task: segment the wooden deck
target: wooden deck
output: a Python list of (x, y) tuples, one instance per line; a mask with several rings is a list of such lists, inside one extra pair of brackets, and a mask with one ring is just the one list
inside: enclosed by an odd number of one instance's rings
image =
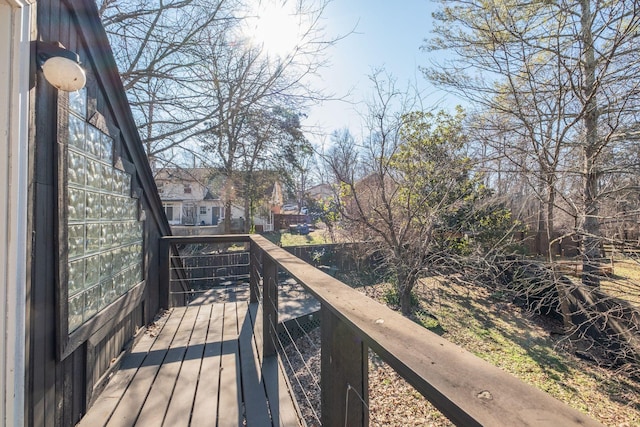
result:
[(123, 360), (119, 369), (78, 426), (88, 427), (105, 426), (242, 426), (300, 426), (298, 413), (292, 399), (280, 364), (275, 356), (262, 360), (261, 321), (258, 305), (245, 302), (228, 302), (223, 304), (199, 305), (174, 308), (164, 323), (159, 333), (148, 331)]

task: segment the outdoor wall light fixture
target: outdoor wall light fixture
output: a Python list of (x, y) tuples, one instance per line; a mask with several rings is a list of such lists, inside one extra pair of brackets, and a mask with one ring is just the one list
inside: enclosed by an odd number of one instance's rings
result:
[(86, 83), (86, 77), (84, 69), (81, 67), (78, 54), (65, 48), (58, 42), (53, 43), (37, 42), (37, 60), (38, 66), (42, 69), (45, 79), (52, 85), (60, 90), (71, 92), (82, 89)]

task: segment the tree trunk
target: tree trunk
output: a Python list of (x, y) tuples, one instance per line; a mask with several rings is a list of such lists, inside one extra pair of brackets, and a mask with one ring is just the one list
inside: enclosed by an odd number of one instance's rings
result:
[(251, 202), (250, 190), (247, 185), (245, 194), (244, 205), (244, 225), (243, 232), (248, 233), (252, 223)]
[(405, 286), (401, 291), (399, 296), (400, 300), (401, 311), (403, 315), (408, 316), (412, 313), (413, 309), (411, 301), (411, 296), (412, 286)]
[(548, 205), (548, 196), (546, 201), (545, 199), (545, 191), (546, 189), (544, 180), (540, 177), (538, 185), (539, 199), (536, 238), (536, 255), (548, 255), (547, 248), (548, 250), (548, 244), (545, 240), (548, 231), (545, 214), (545, 210)]
[(225, 202), (224, 210), (225, 208), (224, 228), (224, 232), (228, 235), (231, 231), (231, 218), (232, 204), (231, 200), (229, 200)]
[(600, 227), (598, 219), (598, 208), (595, 196), (597, 189), (597, 175), (594, 171), (586, 174), (584, 191), (585, 201), (584, 235), (582, 240), (583, 244), (583, 254), (582, 252), (583, 265), (582, 280), (583, 284), (594, 287), (598, 287), (600, 283), (599, 271), (600, 261)]
[(252, 162), (248, 171), (245, 172), (243, 193), (244, 195), (244, 223), (243, 232), (249, 234), (254, 224), (254, 216), (253, 212), (254, 200), (254, 185), (253, 166), (253, 162)]
[(155, 92), (150, 100), (148, 112), (149, 117), (147, 127), (147, 133), (145, 141), (146, 148), (146, 152), (148, 159), (150, 165), (155, 176), (156, 171), (156, 167), (154, 155), (152, 153), (152, 146), (150, 142), (153, 132), (154, 114), (154, 110)]
[[(554, 266), (553, 238), (554, 230), (554, 209), (556, 193), (555, 186), (555, 180), (553, 176), (549, 176), (547, 179), (547, 194), (546, 221), (547, 231), (548, 253), (548, 258)], [(556, 288), (558, 295), (561, 314), (563, 319), (563, 323), (565, 331), (569, 331), (573, 324), (571, 316), (571, 311), (569, 303), (569, 293), (564, 284), (561, 280), (555, 280)], [(553, 279), (557, 279), (555, 274)]]
[(403, 315), (408, 316), (412, 313), (413, 309), (411, 298), (413, 288), (417, 279), (417, 275), (410, 272), (398, 271), (397, 280), (397, 289), (400, 305), (401, 311)]
[(555, 183), (555, 177), (552, 175), (547, 177), (547, 195), (546, 218), (546, 240), (548, 247), (548, 257), (552, 262), (556, 253), (554, 251), (554, 220), (555, 210), (554, 212), (556, 194)]
[(585, 100), (585, 113), (584, 117), (585, 137), (585, 144), (583, 150), (583, 226), (583, 237), (582, 258), (583, 264), (582, 283), (589, 286), (598, 287), (600, 280), (598, 275), (600, 251), (600, 229), (598, 219), (597, 185), (598, 181), (597, 159), (598, 153), (598, 134), (597, 130), (598, 120), (596, 89), (596, 70), (595, 51), (593, 43), (593, 35), (591, 30), (592, 18), (590, 7), (590, 0), (581, 0), (581, 20), (584, 48), (582, 65), (584, 78), (583, 92)]
[(543, 255), (546, 253), (545, 248), (546, 245), (543, 237), (547, 235), (546, 229), (546, 225), (544, 219), (544, 210), (545, 204), (543, 200), (540, 199), (538, 209), (538, 218), (537, 225), (535, 247), (536, 245), (536, 255)]

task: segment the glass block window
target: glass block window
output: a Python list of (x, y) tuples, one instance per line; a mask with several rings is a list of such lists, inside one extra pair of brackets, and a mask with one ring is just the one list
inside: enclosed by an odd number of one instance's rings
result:
[(113, 139), (86, 121), (86, 91), (71, 93), (69, 100), (68, 142), (66, 150), (66, 191), (67, 199), (63, 209), (67, 209), (67, 247), (68, 331), (72, 332), (143, 280), (143, 223), (139, 221), (138, 200), (131, 197), (131, 175), (115, 168), (113, 158)]

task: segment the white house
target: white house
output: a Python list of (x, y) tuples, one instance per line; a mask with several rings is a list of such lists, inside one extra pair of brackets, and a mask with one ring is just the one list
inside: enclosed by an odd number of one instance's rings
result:
[(217, 225), (224, 217), (224, 204), (220, 197), (218, 180), (212, 178), (211, 169), (203, 168), (166, 168), (158, 171), (155, 178), (158, 189), (166, 215), (171, 225)]
[[(215, 177), (215, 171), (209, 168), (163, 168), (156, 172), (155, 180), (169, 223), (174, 226), (181, 225), (200, 225), (204, 226), (217, 225), (224, 220), (225, 212), (224, 208), (225, 179), (219, 175)], [(278, 213), (283, 198), (281, 185), (277, 180), (270, 189), (267, 205), (257, 211), (254, 215), (253, 224), (267, 231), (271, 230), (273, 225), (273, 213)], [(231, 206), (231, 217), (234, 222), (232, 228), (239, 230), (241, 218), (246, 219), (242, 199), (236, 199)], [(233, 193), (233, 186), (228, 192)]]

